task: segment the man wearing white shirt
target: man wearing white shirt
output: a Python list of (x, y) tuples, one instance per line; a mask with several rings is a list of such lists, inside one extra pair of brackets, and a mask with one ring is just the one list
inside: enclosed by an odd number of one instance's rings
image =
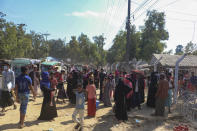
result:
[(1, 102), (0, 106), (2, 107), (2, 112), (5, 112), (5, 109), (6, 107), (14, 105), (14, 109), (16, 109), (16, 104), (15, 106), (14, 101), (12, 97), (14, 94), (14, 92), (12, 96), (12, 91), (15, 86), (15, 77), (14, 73), (10, 68), (10, 66), (7, 62), (4, 67), (4, 71), (2, 73), (3, 79), (2, 77), (3, 88), (2, 86)]

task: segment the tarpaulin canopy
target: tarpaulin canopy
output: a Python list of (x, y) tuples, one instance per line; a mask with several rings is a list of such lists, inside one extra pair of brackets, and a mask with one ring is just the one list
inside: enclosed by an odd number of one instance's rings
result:
[(12, 66), (13, 65), (15, 65), (19, 66), (19, 65), (23, 66), (27, 65), (32, 64), (30, 59), (24, 58), (17, 58), (11, 61)]
[(54, 66), (60, 63), (56, 61), (46, 61), (41, 63), (43, 65)]

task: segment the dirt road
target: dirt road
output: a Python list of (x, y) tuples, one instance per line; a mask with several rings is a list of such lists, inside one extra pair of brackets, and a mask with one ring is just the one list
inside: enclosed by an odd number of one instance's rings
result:
[[(87, 131), (129, 131), (172, 131), (173, 127), (181, 123), (189, 125), (190, 131), (196, 131), (197, 129), (194, 124), (192, 124), (179, 115), (173, 110), (173, 113), (163, 118), (159, 117), (152, 117), (150, 114), (154, 112), (154, 109), (148, 108), (144, 105), (142, 106), (142, 110), (134, 109), (128, 113), (129, 117), (129, 121), (125, 123), (119, 123), (115, 118), (111, 107), (105, 108), (101, 103), (97, 110), (95, 118), (87, 119), (89, 118), (85, 117), (84, 126), (84, 130)], [(43, 97), (38, 97), (35, 102), (30, 101), (28, 106), (26, 120), (26, 126), (21, 130), (28, 131), (45, 131), (50, 129), (50, 127), (54, 131), (73, 131), (75, 124), (72, 120), (72, 114), (74, 110), (74, 106), (70, 105), (68, 101), (66, 101), (66, 104), (61, 103), (57, 103), (58, 117), (53, 121), (41, 121), (37, 119), (40, 113), (42, 101)], [(0, 131), (6, 130), (7, 131), (16, 131), (22, 129), (18, 129), (19, 115), (19, 104), (17, 110), (13, 110), (12, 107), (7, 108), (6, 114), (4, 116), (0, 116)], [(84, 113), (87, 114), (87, 106)]]

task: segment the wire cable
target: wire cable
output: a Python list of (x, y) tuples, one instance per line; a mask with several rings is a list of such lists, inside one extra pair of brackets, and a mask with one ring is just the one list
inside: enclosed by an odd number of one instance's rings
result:
[(122, 4), (120, 6), (120, 1), (122, 0), (119, 0), (117, 4), (119, 5), (117, 6), (116, 7), (114, 11), (114, 14), (113, 12), (109, 21), (108, 27), (106, 31), (107, 34), (112, 31), (110, 31), (110, 26), (112, 22), (113, 18), (117, 17), (117, 11), (121, 8)]
[(192, 43), (195, 37), (195, 30), (196, 26), (195, 28), (196, 22), (194, 22), (194, 26), (192, 39), (192, 41), (191, 39)]
[(135, 21), (141, 17), (142, 15), (148, 11), (150, 11), (151, 7), (152, 8), (157, 4), (159, 4), (157, 3), (161, 0), (156, 0), (151, 6), (150, 5), (148, 9), (147, 9), (134, 19), (134, 21)]
[(169, 12), (178, 14), (190, 16), (197, 16), (197, 14), (192, 14), (183, 12), (170, 10), (166, 10)]
[(192, 23), (197, 21), (194, 20), (182, 19), (175, 18), (167, 17), (166, 16), (167, 19), (177, 21), (183, 22), (187, 22), (191, 23), (192, 21)]
[[(150, 0), (146, 0), (142, 2), (134, 11), (134, 12), (131, 13), (131, 18), (133, 14), (134, 17), (134, 15), (146, 6), (146, 4), (151, 3), (150, 2), (153, 0), (148, 1)], [(148, 3), (147, 3), (147, 2), (148, 2)]]
[(103, 20), (102, 25), (100, 25), (104, 28), (100, 28), (100, 32), (102, 29), (105, 29), (106, 23), (105, 25), (106, 21), (106, 17), (108, 12), (109, 6), (109, 0), (107, 2), (107, 6)]
[(178, 2), (179, 1), (181, 0), (175, 0), (167, 4), (160, 8), (160, 9), (166, 7), (168, 7)]
[(109, 25), (105, 27), (107, 28), (104, 28), (105, 32), (107, 32), (108, 28), (111, 23), (112, 16), (111, 18), (112, 15), (113, 17), (114, 11), (115, 5), (114, 7), (115, 3), (114, 0), (112, 0), (111, 9), (110, 13), (109, 11), (109, 16), (110, 16), (109, 20), (108, 20), (106, 25)]

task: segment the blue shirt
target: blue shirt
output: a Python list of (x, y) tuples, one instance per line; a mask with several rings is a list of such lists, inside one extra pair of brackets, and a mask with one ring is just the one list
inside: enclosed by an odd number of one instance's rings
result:
[(78, 93), (79, 92), (75, 92), (76, 96), (76, 109), (84, 109), (85, 101), (85, 96), (84, 92)]
[(16, 78), (16, 83), (18, 87), (18, 93), (28, 93), (29, 95), (30, 91), (29, 86), (32, 85), (32, 82), (31, 78), (27, 75), (22, 74), (20, 75)]

